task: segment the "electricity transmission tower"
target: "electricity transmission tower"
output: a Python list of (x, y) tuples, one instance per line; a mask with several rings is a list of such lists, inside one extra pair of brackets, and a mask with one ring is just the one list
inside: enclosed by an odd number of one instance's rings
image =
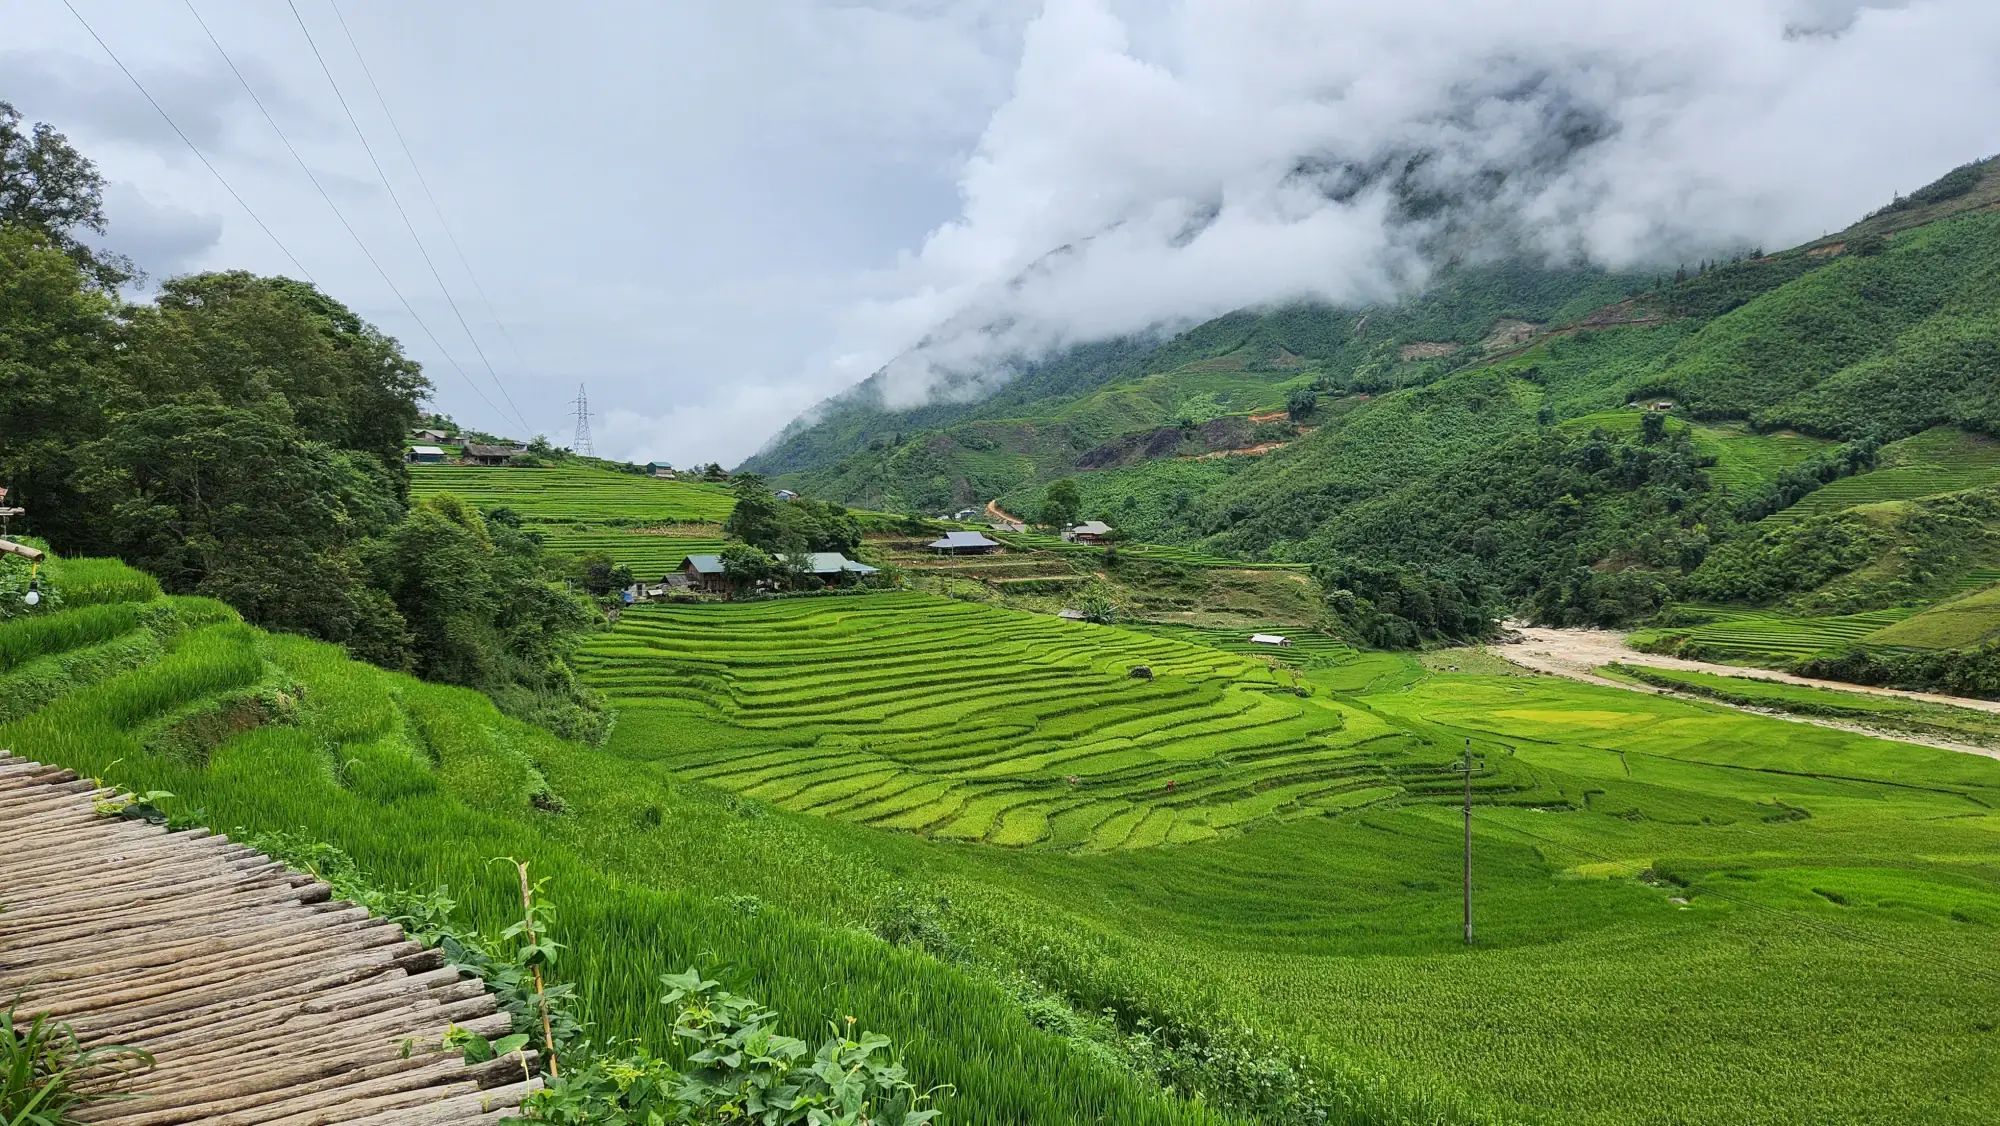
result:
[(579, 393), (573, 404), (575, 409), (574, 435), (572, 449), (575, 453), (588, 456), (594, 456), (594, 446), (591, 436), (589, 425), (590, 414), (585, 387), (580, 383)]

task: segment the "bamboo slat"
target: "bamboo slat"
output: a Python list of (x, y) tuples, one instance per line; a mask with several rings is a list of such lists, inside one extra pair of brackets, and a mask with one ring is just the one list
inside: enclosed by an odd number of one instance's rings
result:
[(332, 898), (329, 886), (207, 830), (184, 832), (98, 814), (93, 804), (112, 795), (74, 773), (0, 753), (0, 998), (23, 994), (22, 1012), (48, 1011), (71, 1023), (85, 1043), (129, 1043), (155, 1052), (155, 1068), (115, 1084), (132, 1098), (91, 1104), (78, 1115), (84, 1122), (136, 1126), (224, 1123), (230, 1126), (301, 1126), (338, 1123), (401, 1126), (496, 1122), (509, 1117), (540, 1081), (526, 1078), (533, 1053), (470, 1066), (440, 1045), (451, 1025), (497, 1037), (511, 1021), (482, 986), (365, 909)]

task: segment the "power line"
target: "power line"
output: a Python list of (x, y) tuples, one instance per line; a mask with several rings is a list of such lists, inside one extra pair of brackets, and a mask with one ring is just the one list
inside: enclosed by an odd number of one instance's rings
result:
[(288, 5), (357, 136), (425, 262), (454, 314), (496, 386), (508, 402), (517, 422), (526, 430), (532, 430), (508, 393), (455, 302), (381, 165), (335, 79), (293, 0), (286, 0)]
[(427, 181), (367, 64), (336, 0), (329, 0), (329, 4), (392, 130), (454, 252), (483, 305), (519, 365), (526, 367), (527, 363), (516, 346), (458, 242), (446, 216), (428, 185)]
[(65, 6), (131, 82), (215, 178), (280, 250), (308, 282), (313, 282), (312, 276), (292, 253), (231, 185), (150, 93), (95, 30), (70, 0), (62, 0)]
[(186, 7), (290, 153), (371, 265), (438, 351), (483, 402), (498, 415), (499, 409), (464, 371), (441, 344), (391, 278), (298, 151), (194, 6), (192, 0), (184, 0)]

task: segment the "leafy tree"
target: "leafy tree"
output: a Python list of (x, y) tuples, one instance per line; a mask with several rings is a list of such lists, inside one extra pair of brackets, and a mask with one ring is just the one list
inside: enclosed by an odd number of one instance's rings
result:
[[(633, 585), (634, 577), (631, 567), (616, 563), (607, 552), (597, 551), (572, 558), (571, 566), (572, 579), (590, 594), (603, 597)], [(493, 524), (492, 514), (487, 514), (489, 525)]]
[(0, 485), (10, 489), (9, 502), (28, 508), (35, 527), (67, 547), (73, 522), (86, 507), (74, 484), (76, 448), (101, 434), (104, 407), (110, 391), (105, 364), (114, 352), (113, 300), (89, 287), (81, 268), (40, 230), (0, 224)]
[(1082, 502), (1079, 490), (1074, 481), (1066, 478), (1055, 482), (1045, 488), (1038, 516), (1038, 522), (1047, 527), (1060, 528), (1074, 524), (1081, 511)]
[(1289, 417), (1295, 421), (1303, 420), (1311, 416), (1317, 408), (1318, 392), (1314, 387), (1297, 388), (1288, 394), (1286, 400), (1286, 410)]
[(724, 575), (735, 593), (740, 594), (752, 588), (758, 583), (773, 576), (775, 568), (773, 559), (757, 547), (747, 544), (730, 544), (720, 555)]
[(126, 258), (81, 243), (75, 232), (80, 229), (102, 235), (107, 230), (102, 205), (103, 180), (94, 163), (75, 150), (64, 135), (45, 122), (23, 131), (23, 117), (12, 104), (0, 100), (0, 225), (17, 226), (38, 230), (84, 270), (99, 289), (112, 290), (137, 274)]
[(1640, 434), (1642, 442), (1648, 445), (1656, 444), (1665, 438), (1666, 431), (1665, 424), (1666, 420), (1663, 414), (1649, 409), (1641, 416)]

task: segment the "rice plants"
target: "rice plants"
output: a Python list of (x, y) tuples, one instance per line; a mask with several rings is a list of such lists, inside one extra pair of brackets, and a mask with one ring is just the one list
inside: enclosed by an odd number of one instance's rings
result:
[[(1334, 788), (1349, 788), (1346, 757), (1359, 738), (1387, 735), (1364, 714), (1326, 697), (1300, 696), (1264, 662), (1169, 637), (1209, 638), (1192, 629), (1139, 632), (1063, 621), (914, 595), (884, 595), (854, 601), (637, 608), (580, 655), (586, 679), (627, 710), (694, 702), (736, 734), (728, 744), (707, 749), (647, 746), (692, 776), (792, 809), (948, 839), (1015, 847), (1133, 848), (1208, 838), (1284, 814), (1313, 810), (1310, 802)], [(1365, 767), (1378, 782), (1391, 770), (1418, 776), (1443, 767), (1408, 744), (1378, 748)], [(1068, 810), (1094, 806), (1102, 831), (1076, 836)], [(1317, 637), (1313, 655), (1351, 655), (1345, 643)], [(630, 751), (654, 737), (642, 728), (620, 740)]]
[(733, 509), (733, 500), (725, 487), (702, 483), (665, 480), (586, 467), (528, 468), (419, 465), (411, 468), (413, 494), (419, 497), (447, 491), (456, 493), (482, 509), (508, 507), (529, 520), (546, 523), (591, 524), (621, 523), (627, 526), (676, 523), (719, 523)]
[[(1322, 1120), (1280, 1109), (1221, 1110), (1233, 1091), (1318, 1091), (1331, 1123), (1675, 1122), (1985, 1125), (2000, 1106), (1989, 1015), (2000, 1003), (1990, 950), (2000, 919), (2000, 763), (1642, 693), (1517, 675), (1476, 675), (1379, 652), (1302, 669), (1306, 698), (1260, 661), (1160, 636), (892, 593), (853, 599), (649, 608), (594, 642), (589, 675), (625, 703), (608, 747), (583, 748), (505, 719), (482, 697), (352, 663), (330, 646), (220, 624), (181, 632), (144, 661), (0, 724), (0, 745), (174, 799), (215, 827), (294, 831), (341, 846), (380, 883), (449, 892), (490, 933), (519, 917), (519, 889), (495, 856), (529, 858), (566, 907), (564, 973), (598, 1035), (672, 1049), (657, 978), (695, 963), (786, 1014), (778, 1032), (805, 1038), (847, 1014), (907, 1045), (912, 1081), (956, 1088), (939, 1102), (951, 1124), (1167, 1126)], [(154, 723), (276, 676), (300, 687), (297, 716), (226, 740), (202, 763), (151, 753), (140, 736)], [(1475, 946), (1459, 937), (1459, 777), (1448, 768), (1470, 740), (1476, 757)], [(4, 677), (124, 641), (126, 635), (26, 658)], [(921, 927), (883, 924), (916, 902)]]

